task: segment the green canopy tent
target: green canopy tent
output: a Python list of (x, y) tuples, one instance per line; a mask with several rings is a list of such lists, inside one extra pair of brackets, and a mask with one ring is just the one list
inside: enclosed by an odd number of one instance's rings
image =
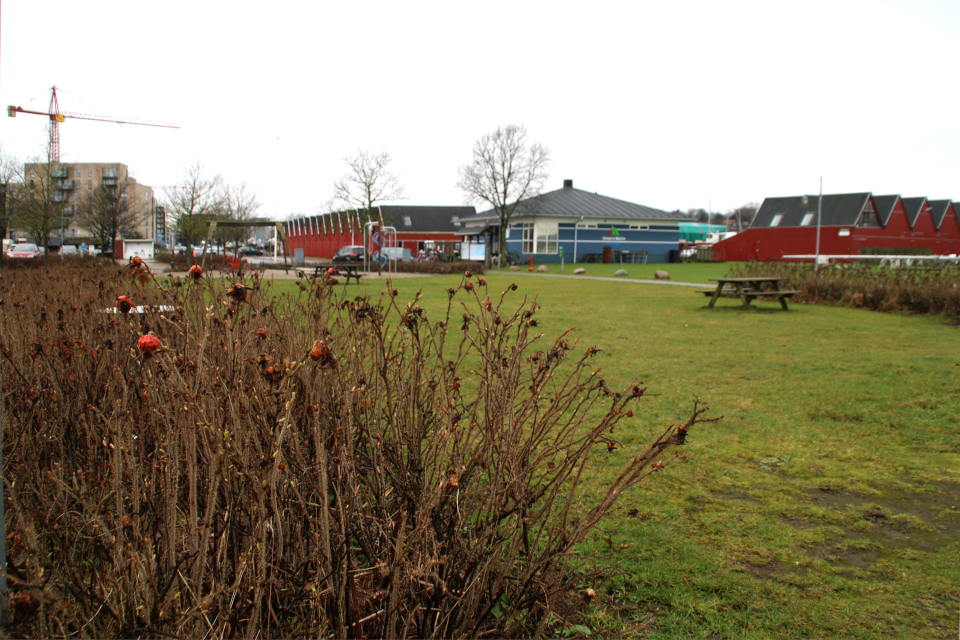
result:
[(706, 240), (708, 233), (726, 232), (727, 228), (725, 225), (715, 225), (702, 223), (686, 222), (679, 222), (679, 238), (681, 242), (691, 243)]

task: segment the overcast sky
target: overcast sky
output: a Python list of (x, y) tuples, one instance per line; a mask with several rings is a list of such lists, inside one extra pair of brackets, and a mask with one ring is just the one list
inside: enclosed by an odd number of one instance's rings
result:
[[(176, 122), (180, 130), (68, 120), (60, 128), (64, 162), (123, 162), (142, 184), (175, 185), (193, 162), (257, 193), (266, 215), (315, 214), (331, 199), (333, 181), (345, 172), (343, 158), (361, 149), (388, 152), (411, 205), (460, 205), (465, 197), (456, 187), (458, 166), (468, 161), (476, 139), (504, 124), (524, 124), (530, 137), (551, 149), (549, 192), (571, 178), (575, 187), (662, 209), (708, 208), (721, 212), (766, 197), (817, 193), (821, 175), (826, 193), (867, 191), (960, 200), (960, 1), (629, 1), (342, 2), (215, 2), (208, 0), (152, 2), (3, 0), (0, 6), (0, 103), (46, 112), (52, 85), (57, 85), (61, 111)], [(23, 114), (0, 118), (2, 149), (23, 159), (44, 154), (46, 119)]]

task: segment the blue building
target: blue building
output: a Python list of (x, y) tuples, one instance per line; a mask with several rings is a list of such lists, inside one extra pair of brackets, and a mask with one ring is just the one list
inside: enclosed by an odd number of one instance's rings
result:
[[(559, 263), (562, 255), (565, 262), (669, 262), (679, 249), (679, 222), (686, 219), (678, 213), (672, 213), (574, 188), (572, 180), (564, 180), (562, 188), (521, 202), (512, 216), (507, 230), (506, 251), (519, 257), (526, 264), (532, 255), (535, 264)], [(492, 209), (459, 220), (464, 237), (463, 256), (482, 260), (488, 241), (491, 255), (499, 255), (499, 217)]]

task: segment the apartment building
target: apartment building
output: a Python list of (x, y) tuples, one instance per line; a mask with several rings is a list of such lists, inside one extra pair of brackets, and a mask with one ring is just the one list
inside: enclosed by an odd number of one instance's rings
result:
[[(92, 199), (96, 190), (102, 186), (119, 190), (121, 197), (126, 199), (130, 206), (145, 213), (134, 235), (146, 239), (163, 240), (166, 229), (163, 207), (157, 205), (152, 187), (138, 183), (130, 174), (127, 165), (120, 163), (60, 163), (50, 167), (52, 199), (64, 204), (63, 242), (69, 244), (92, 240), (89, 231), (80, 227), (79, 222), (72, 214), (83, 201)], [(49, 165), (45, 163), (29, 163), (24, 166), (26, 183), (43, 179)]]

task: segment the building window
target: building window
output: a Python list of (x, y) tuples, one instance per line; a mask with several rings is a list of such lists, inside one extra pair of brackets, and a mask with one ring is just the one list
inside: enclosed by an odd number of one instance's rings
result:
[(772, 227), (778, 227), (783, 217), (783, 214), (775, 214), (772, 219), (769, 226)]
[(556, 254), (558, 251), (558, 242), (559, 222), (539, 222), (534, 224), (526, 223), (523, 226), (522, 243), (522, 252), (529, 254)]
[(88, 173), (87, 171), (88, 178), (91, 178), (92, 176), (92, 167), (88, 167)]
[(87, 187), (88, 189), (92, 189), (92, 182), (93, 181), (89, 180), (87, 182)]
[(102, 172), (102, 177), (107, 178), (117, 178), (117, 168), (113, 167), (105, 167)]
[(645, 224), (632, 224), (628, 226), (630, 230), (649, 230), (649, 225)]
[(78, 167), (76, 169), (76, 178), (81, 178), (81, 169), (82, 168)]
[(411, 216), (404, 216), (403, 218), (404, 224), (407, 228), (408, 227), (412, 226), (412, 221), (410, 217)]
[(809, 225), (813, 219), (815, 213), (809, 212), (804, 215), (804, 216), (801, 222), (801, 226), (809, 226)]
[(857, 226), (862, 227), (879, 227), (879, 225), (876, 214), (869, 201), (863, 213)]

